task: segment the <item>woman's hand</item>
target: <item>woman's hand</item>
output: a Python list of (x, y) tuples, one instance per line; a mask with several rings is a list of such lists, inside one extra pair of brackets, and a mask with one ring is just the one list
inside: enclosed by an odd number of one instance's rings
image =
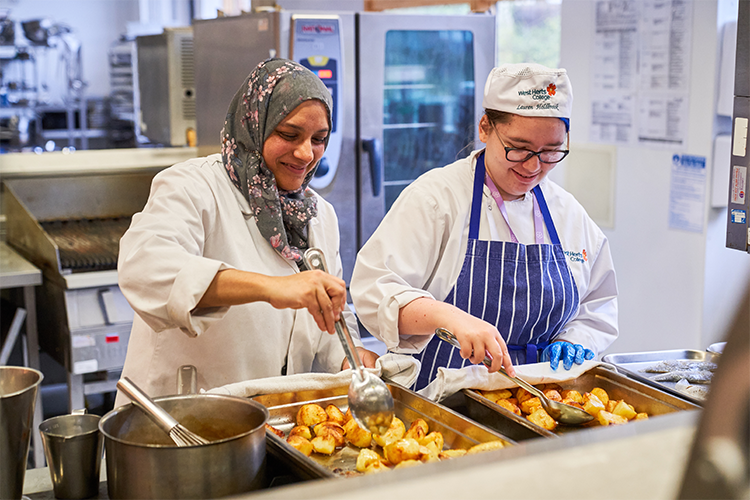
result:
[(277, 286), (271, 289), (268, 302), (277, 309), (288, 308), (298, 309), (306, 308), (314, 318), (318, 327), (331, 334), (335, 334), (335, 323), (346, 306), (346, 290), (345, 283), (342, 279), (319, 270), (314, 270), (298, 273), (293, 275), (276, 278)]
[[(368, 350), (361, 347), (357, 347), (357, 354), (362, 363), (365, 368), (375, 368), (376, 365), (376, 361), (380, 356), (376, 353)], [(348, 360), (346, 357), (342, 363), (341, 371), (351, 368), (350, 367)]]
[(313, 316), (319, 328), (331, 334), (335, 333), (335, 323), (346, 306), (346, 289), (344, 280), (321, 271), (307, 271), (286, 276), (271, 276), (232, 269), (227, 269), (218, 272), (196, 307), (222, 307), (260, 301), (267, 302), (277, 309), (291, 308), (296, 309), (306, 308)]
[(502, 365), (510, 376), (515, 376), (515, 371), (513, 367), (507, 346), (496, 328), (487, 322), (465, 312), (465, 317), (453, 324), (452, 328), (448, 328), (456, 337), (461, 346), (460, 354), (462, 358), (468, 359), (475, 364), (481, 364), (486, 356), (493, 360), (488, 372), (497, 372)]
[(488, 372), (497, 372), (502, 365), (510, 376), (515, 376), (515, 371), (513, 367), (507, 346), (496, 328), (492, 325), (448, 303), (440, 302), (428, 297), (421, 297), (402, 307), (399, 313), (399, 334), (404, 335), (429, 335), (434, 334), (436, 328), (441, 327), (450, 331), (455, 335), (461, 346), (461, 356), (475, 364), (481, 364), (485, 356), (489, 356), (493, 360)]

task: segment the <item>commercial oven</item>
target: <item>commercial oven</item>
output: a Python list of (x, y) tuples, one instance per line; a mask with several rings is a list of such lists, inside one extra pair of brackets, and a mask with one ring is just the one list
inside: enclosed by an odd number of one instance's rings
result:
[(400, 192), (423, 172), (452, 162), (470, 151), (478, 138), (477, 125), (483, 111), (481, 107), (483, 85), (495, 62), (495, 17), (485, 14), (449, 16), (378, 13), (313, 13), (281, 10), (194, 21), (193, 30), (195, 51), (197, 136), (199, 153), (208, 154), (220, 151), (220, 134), (231, 98), (256, 64), (272, 56), (291, 58), (316, 72), (332, 92), (334, 107), (333, 126), (329, 146), (310, 186), (334, 205), (339, 218), (344, 279), (349, 282), (358, 249), (368, 239)]

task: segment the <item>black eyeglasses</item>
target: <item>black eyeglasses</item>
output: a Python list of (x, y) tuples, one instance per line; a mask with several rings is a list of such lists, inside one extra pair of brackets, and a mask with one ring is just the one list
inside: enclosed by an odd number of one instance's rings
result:
[(513, 148), (506, 146), (503, 140), (495, 130), (496, 135), (504, 147), (506, 154), (506, 159), (511, 162), (525, 162), (535, 156), (538, 156), (540, 162), (547, 164), (553, 164), (562, 161), (568, 154), (570, 150), (546, 150), (535, 152), (527, 149), (517, 148)]

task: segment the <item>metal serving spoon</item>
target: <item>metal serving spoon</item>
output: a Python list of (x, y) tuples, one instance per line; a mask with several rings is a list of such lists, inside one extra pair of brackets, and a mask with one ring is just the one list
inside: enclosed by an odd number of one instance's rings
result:
[[(348, 405), (354, 418), (360, 426), (375, 434), (382, 435), (388, 430), (394, 415), (394, 403), (392, 395), (383, 381), (378, 377), (364, 369), (358, 355), (343, 317), (335, 323), (336, 330), (352, 370), (352, 381), (349, 386), (348, 397)], [(308, 269), (328, 272), (323, 252), (317, 248), (310, 248), (304, 252), (303, 259)]]
[[(548, 399), (543, 392), (519, 377), (512, 377), (501, 367), (499, 371), (500, 373), (540, 399), (542, 406), (545, 410), (554, 420), (567, 425), (579, 425), (591, 421), (595, 417), (583, 410), (570, 405)], [(454, 334), (446, 329), (442, 328), (437, 328), (435, 332), (438, 337), (443, 340), (460, 349), (460, 344)], [(488, 368), (491, 364), (491, 359), (485, 356), (483, 362)]]

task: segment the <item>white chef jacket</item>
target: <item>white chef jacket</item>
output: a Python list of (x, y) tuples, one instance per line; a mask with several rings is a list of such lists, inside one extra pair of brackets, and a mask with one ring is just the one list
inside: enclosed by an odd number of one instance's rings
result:
[[(208, 157), (189, 160), (166, 169), (155, 176), (148, 201), (143, 211), (133, 216), (131, 225), (120, 242), (118, 274), (120, 288), (136, 313), (133, 324), (123, 373), (152, 396), (176, 394), (176, 374), (180, 366), (190, 364), (197, 367), (199, 388), (207, 389), (245, 380), (281, 375), (284, 364), (288, 374), (316, 371), (338, 372), (345, 355), (337, 336), (321, 331), (307, 310), (276, 309), (264, 301), (226, 307), (194, 309), (219, 270), (232, 268), (275, 276), (290, 275), (299, 272), (296, 264), (281, 257), (259, 231), (247, 201), (230, 180), (219, 153)], [(318, 195), (318, 215), (309, 222), (309, 245), (320, 248), (327, 257), (330, 273), (342, 277), (338, 223), (333, 207)], [(347, 309), (344, 315), (356, 344), (361, 346), (355, 316)], [(128, 401), (118, 393), (118, 405)]]
[[(420, 352), (433, 337), (428, 335), (398, 335), (398, 313), (401, 308), (417, 298), (426, 296), (443, 302), (456, 282), (463, 264), (468, 241), (469, 225), (476, 157), (481, 149), (452, 164), (426, 172), (404, 190), (390, 209), (377, 229), (358, 254), (350, 286), (350, 291), (358, 317), (367, 330), (386, 344), (390, 351), (411, 354)], [(572, 195), (550, 180), (546, 179), (540, 183), (581, 299), (578, 311), (556, 338), (580, 344), (598, 354), (608, 347), (618, 336), (616, 278), (607, 238)], [(478, 239), (498, 241), (511, 241), (508, 227), (488, 188), (484, 186)], [(505, 202), (510, 225), (521, 244), (534, 244), (533, 194), (529, 192), (521, 199)], [(551, 242), (545, 229), (545, 243)]]

